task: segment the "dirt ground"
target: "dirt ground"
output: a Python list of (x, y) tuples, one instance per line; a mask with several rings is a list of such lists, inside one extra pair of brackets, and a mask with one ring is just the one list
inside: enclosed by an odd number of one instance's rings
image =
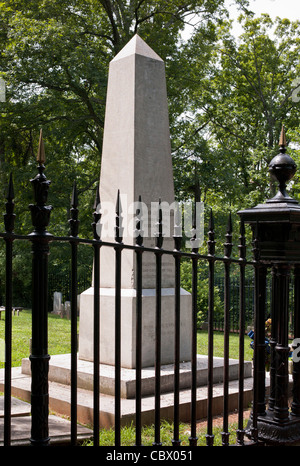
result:
[[(221, 427), (223, 424), (223, 415), (218, 415), (213, 418), (213, 426), (216, 427)], [(237, 411), (229, 414), (228, 419), (229, 424), (233, 423), (238, 422), (238, 413)], [(207, 425), (207, 420), (205, 419), (197, 422), (197, 429), (201, 429), (203, 428), (205, 429)], [(248, 419), (250, 417), (251, 409), (248, 409), (244, 410), (244, 419)]]

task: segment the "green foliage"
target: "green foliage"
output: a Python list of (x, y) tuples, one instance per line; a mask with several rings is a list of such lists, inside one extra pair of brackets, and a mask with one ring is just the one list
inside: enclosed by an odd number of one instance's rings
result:
[[(29, 181), (36, 173), (35, 161), (39, 132), (42, 126), (46, 151), (46, 175), (52, 182), (48, 200), (53, 206), (49, 231), (58, 235), (68, 235), (69, 204), (74, 178), (77, 183), (79, 194), (80, 236), (91, 236), (92, 209), (101, 166), (101, 154), (108, 69), (110, 61), (136, 32), (165, 60), (166, 67), (175, 188), (177, 200), (192, 199), (197, 188), (200, 199), (214, 209), (217, 234), (224, 238), (223, 226), (229, 211), (234, 213), (243, 208), (253, 206), (269, 197), (274, 188), (267, 174), (268, 164), (276, 153), (281, 123), (285, 123), (289, 136), (299, 145), (299, 103), (291, 99), (299, 73), (299, 22), (278, 18), (273, 22), (267, 14), (257, 18), (248, 10), (247, 0), (235, 0), (242, 13), (240, 20), (244, 32), (238, 40), (231, 35), (231, 23), (223, 1), (210, 0), (170, 1), (160, 0), (119, 2), (115, 0), (43, 0), (8, 0), (0, 2), (0, 76), (6, 80), (8, 101), (0, 104), (0, 191), (4, 196), (10, 172), (13, 172), (16, 203), (16, 233), (29, 233), (32, 228), (27, 206), (32, 202), (32, 190)], [(25, 299), (29, 292), (28, 261), (23, 260), (22, 245), (15, 250), (17, 263), (16, 272), (21, 278), (20, 287)], [(68, 274), (67, 250), (62, 248), (61, 253), (51, 252), (50, 273)], [(181, 39), (185, 26), (194, 23), (189, 40)], [(297, 175), (291, 191), (296, 198), (300, 195)], [(81, 266), (88, 260), (84, 252)], [(0, 212), (4, 211), (4, 202), (0, 203)], [(3, 265), (3, 251), (0, 258)], [(3, 284), (3, 271), (0, 275)]]
[[(180, 35), (186, 24), (193, 15), (199, 15), (203, 35), (207, 43), (215, 40), (215, 26), (225, 14), (222, 1), (210, 0), (171, 1), (159, 0), (144, 1), (132, 0), (128, 2), (93, 0), (43, 0), (7, 0), (0, 3), (0, 76), (5, 79), (7, 88), (7, 101), (0, 104), (0, 191), (3, 195), (7, 186), (9, 173), (13, 172), (16, 208), (16, 232), (27, 234), (32, 228), (27, 207), (32, 201), (32, 190), (29, 180), (36, 175), (35, 160), (40, 128), (43, 128), (46, 154), (46, 175), (52, 182), (49, 194), (49, 202), (53, 207), (49, 231), (58, 235), (68, 235), (69, 204), (74, 178), (77, 183), (79, 198), (80, 236), (91, 236), (92, 209), (100, 173), (107, 79), (109, 62), (136, 32), (165, 60), (170, 101), (171, 126), (182, 111), (184, 102), (177, 97), (187, 87), (179, 72), (181, 68)], [(67, 251), (62, 251), (61, 255), (50, 254), (49, 272), (68, 274)], [(24, 260), (24, 265), (18, 264), (18, 273), (27, 277), (27, 264)], [(4, 210), (4, 202), (0, 203), (0, 212)], [(25, 281), (22, 288), (29, 290)]]
[[(198, 275), (197, 290), (197, 325), (199, 329), (202, 323), (207, 321), (208, 311), (208, 295), (209, 291), (208, 282), (208, 278), (202, 278), (203, 269)], [(181, 265), (181, 286), (187, 291), (192, 293), (192, 266), (191, 262), (184, 261)], [(219, 289), (215, 285), (214, 290), (214, 315), (215, 319), (220, 320), (222, 317), (224, 312), (223, 307), (219, 294)]]

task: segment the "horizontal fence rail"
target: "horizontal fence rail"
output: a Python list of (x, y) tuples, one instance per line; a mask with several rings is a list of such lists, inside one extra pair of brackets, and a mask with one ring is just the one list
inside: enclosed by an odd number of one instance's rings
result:
[[(93, 238), (80, 238), (79, 233), (79, 214), (77, 188), (74, 182), (69, 220), (70, 234), (66, 236), (51, 235), (46, 229), (50, 220), (51, 206), (46, 206), (49, 184), (44, 174), (44, 165), (40, 161), (37, 175), (32, 181), (36, 202), (30, 206), (34, 231), (26, 236), (14, 233), (14, 195), (12, 179), (10, 176), (4, 220), (6, 229), (0, 236), (4, 241), (6, 261), (5, 307), (5, 371), (4, 410), (4, 446), (11, 445), (11, 425), (12, 317), (13, 251), (15, 241), (28, 241), (32, 246), (32, 351), (30, 356), (32, 375), (32, 394), (31, 398), (32, 424), (30, 443), (34, 445), (50, 445), (48, 422), (49, 409), (48, 376), (49, 364), (47, 323), (48, 303), (48, 257), (53, 243), (69, 244), (71, 253), (70, 272), (71, 332), (71, 446), (78, 445), (77, 432), (77, 354), (78, 350), (77, 335), (78, 249), (83, 245), (90, 245), (93, 257), (93, 281), (94, 291), (93, 314), (94, 321), (93, 342), (93, 408), (94, 412), (93, 431), (93, 446), (100, 446), (101, 409), (99, 379), (101, 375), (100, 354), (100, 273), (101, 253), (104, 247), (114, 250), (115, 272), (115, 390), (114, 399), (115, 407), (114, 446), (122, 446), (121, 349), (121, 293), (122, 261), (124, 250), (134, 251), (136, 264), (136, 351), (135, 446), (142, 446), (142, 363), (143, 341), (142, 327), (143, 315), (143, 268), (147, 254), (155, 256), (155, 414), (153, 446), (161, 446), (161, 403), (162, 299), (162, 262), (164, 256), (171, 256), (174, 263), (174, 285), (175, 291), (174, 314), (174, 379), (173, 437), (170, 442), (175, 448), (183, 445), (180, 436), (180, 324), (182, 314), (180, 298), (182, 261), (191, 261), (192, 311), (191, 338), (190, 429), (189, 446), (197, 446), (199, 442), (197, 435), (197, 356), (198, 308), (197, 301), (199, 282), (199, 263), (206, 263), (208, 270), (208, 299), (207, 328), (208, 336), (207, 409), (206, 446), (212, 446), (216, 443), (213, 425), (214, 405), (213, 391), (214, 385), (214, 351), (216, 272), (216, 266), (223, 268), (222, 294), (223, 312), (222, 330), (224, 336), (223, 359), (223, 426), (220, 440), (224, 447), (232, 443), (237, 445), (254, 444), (258, 442), (258, 417), (260, 413), (263, 387), (261, 361), (264, 349), (254, 340), (253, 402), (251, 420), (251, 431), (244, 427), (244, 359), (245, 355), (244, 338), (249, 317), (246, 313), (247, 277), (253, 276), (253, 298), (254, 312), (260, 304), (258, 300), (263, 296), (262, 285), (266, 279), (266, 268), (261, 269), (259, 258), (254, 255), (254, 260), (247, 260), (244, 222), (240, 221), (239, 242), (239, 257), (232, 257), (233, 243), (231, 213), (229, 217), (223, 244), (224, 253), (217, 255), (213, 211), (210, 212), (206, 254), (200, 253), (196, 236), (191, 239), (192, 247), (189, 251), (182, 249), (182, 236), (174, 235), (174, 246), (172, 250), (164, 249), (162, 209), (159, 204), (155, 246), (149, 247), (144, 245), (141, 222), (138, 209), (136, 213), (135, 244), (124, 244), (122, 234), (122, 213), (120, 207), (120, 193), (117, 194), (114, 241), (105, 241), (100, 237), (101, 227), (101, 206), (98, 187), (96, 193), (92, 226)], [(239, 335), (238, 422), (233, 443), (230, 436), (229, 412), (229, 337), (231, 329), (230, 319), (233, 312), (232, 302)], [(235, 284), (238, 279), (238, 296), (231, 300), (233, 268)], [(253, 331), (258, 329), (256, 312)], [(259, 318), (265, 319), (268, 308)]]

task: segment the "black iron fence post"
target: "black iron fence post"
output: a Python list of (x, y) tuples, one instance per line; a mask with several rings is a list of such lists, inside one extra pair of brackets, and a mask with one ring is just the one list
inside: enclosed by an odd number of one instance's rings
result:
[[(273, 179), (279, 182), (279, 191), (273, 198), (253, 208), (239, 212), (242, 219), (252, 227), (255, 246), (254, 250), (255, 258), (255, 304), (254, 355), (254, 390), (253, 411), (249, 426), (251, 431), (257, 433), (257, 440), (268, 444), (300, 444), (300, 414), (298, 409), (294, 409), (299, 399), (299, 385), (297, 373), (299, 369), (295, 366), (293, 394), (295, 402), (290, 412), (288, 403), (289, 391), (288, 367), (289, 363), (288, 325), (289, 313), (289, 284), (291, 267), (295, 269), (295, 286), (299, 285), (300, 243), (300, 204), (286, 194), (286, 183), (295, 175), (296, 165), (292, 158), (286, 153), (286, 143), (285, 132), (283, 126), (279, 145), (281, 151), (270, 163), (269, 170)], [(270, 402), (266, 410), (265, 401), (265, 354), (266, 286), (266, 276), (268, 267), (272, 269), (272, 295), (271, 316), (272, 320), (271, 347)], [(299, 331), (299, 296), (296, 291), (295, 300), (296, 336)]]
[(93, 272), (94, 290), (94, 310), (93, 314), (94, 318), (94, 337), (93, 341), (94, 347), (94, 362), (93, 367), (94, 371), (93, 396), (94, 420), (94, 441), (93, 443), (94, 447), (99, 447), (100, 438), (99, 431), (100, 426), (99, 419), (100, 403), (99, 399), (100, 391), (99, 381), (100, 373), (100, 251), (101, 227), (100, 220), (102, 215), (101, 212), (101, 207), (99, 190), (99, 186), (97, 186), (94, 208), (94, 214), (93, 212), (94, 222), (92, 223), (93, 231), (93, 237), (94, 241), (93, 245), (94, 253), (94, 268)]
[(6, 312), (5, 323), (5, 379), (4, 402), (4, 445), (9, 446), (11, 442), (11, 372), (12, 358), (11, 354), (12, 350), (12, 264), (13, 242), (13, 234), (15, 217), (14, 210), (14, 192), (12, 179), (12, 175), (10, 175), (6, 206), (6, 212), (4, 215), (5, 230), (7, 235), (5, 236), (6, 250), (6, 262), (5, 305)]
[(213, 337), (214, 315), (214, 294), (215, 260), (215, 248), (216, 240), (215, 242), (214, 222), (213, 213), (211, 209), (210, 216), (208, 238), (207, 244), (208, 248), (209, 265), (209, 280), (208, 313), (208, 375), (207, 398), (207, 425), (206, 442), (207, 446), (213, 446), (214, 439), (213, 428), (213, 360), (214, 344)]
[[(295, 344), (292, 346), (295, 351), (298, 346), (298, 342), (296, 345), (296, 339), (300, 339), (300, 267), (296, 267), (294, 271), (294, 334)], [(296, 416), (300, 416), (300, 361), (293, 361), (293, 400), (291, 410), (292, 408), (292, 414)]]
[(71, 445), (74, 446), (77, 444), (77, 306), (78, 280), (77, 273), (78, 251), (78, 243), (76, 240), (78, 237), (79, 224), (78, 215), (78, 199), (76, 183), (74, 181), (70, 211), (71, 217), (69, 220), (70, 230), (71, 260)]
[(32, 351), (30, 356), (32, 377), (31, 398), (31, 412), (32, 416), (31, 437), (31, 444), (35, 446), (45, 446), (49, 444), (48, 412), (49, 408), (48, 379), (49, 361), (50, 357), (48, 353), (48, 322), (47, 324), (48, 310), (47, 300), (48, 292), (48, 262), (50, 234), (46, 231), (50, 218), (52, 207), (46, 205), (48, 192), (50, 181), (47, 180), (43, 172), (45, 159), (43, 142), (41, 133), (37, 160), (39, 164), (38, 169), (38, 175), (31, 181), (34, 191), (35, 204), (29, 206), (32, 217), (32, 223), (35, 228), (29, 237), (32, 242)]
[(162, 213), (161, 204), (159, 201), (159, 206), (157, 227), (155, 244), (156, 248), (155, 252), (156, 266), (156, 299), (155, 322), (155, 438), (152, 446), (161, 446), (161, 435), (160, 431), (161, 417), (160, 409), (161, 405), (161, 311), (162, 299), (161, 301), (162, 278), (162, 258), (163, 234)]

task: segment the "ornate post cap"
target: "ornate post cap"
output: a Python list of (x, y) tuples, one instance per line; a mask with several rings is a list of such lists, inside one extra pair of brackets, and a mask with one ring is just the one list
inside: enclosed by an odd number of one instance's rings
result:
[(300, 204), (294, 199), (287, 195), (286, 190), (286, 183), (292, 179), (297, 169), (296, 164), (292, 158), (286, 152), (286, 140), (284, 126), (282, 128), (279, 144), (280, 149), (279, 154), (272, 159), (269, 165), (269, 172), (274, 180), (278, 181), (279, 187), (277, 194), (272, 198), (263, 203), (251, 208), (238, 212), (239, 215), (244, 222), (251, 225), (255, 247), (254, 250), (259, 254), (260, 260), (271, 263), (273, 261), (281, 262), (300, 261)]
[(51, 182), (46, 177), (44, 173), (45, 167), (44, 165), (45, 161), (45, 153), (43, 139), (41, 129), (37, 155), (38, 169), (38, 174), (32, 179), (30, 181), (33, 187), (35, 204), (30, 204), (29, 207), (31, 211), (32, 219), (32, 223), (35, 228), (35, 231), (40, 233), (45, 232), (50, 220), (50, 213), (53, 207), (46, 205), (48, 194), (49, 186)]
[(298, 204), (298, 202), (287, 195), (286, 190), (286, 183), (292, 179), (297, 169), (296, 163), (294, 161), (286, 152), (286, 140), (285, 129), (283, 125), (282, 128), (279, 144), (280, 149), (280, 153), (273, 158), (269, 165), (269, 171), (271, 175), (272, 179), (278, 181), (279, 185), (279, 190), (277, 194), (271, 199), (266, 202), (268, 203), (289, 203)]

